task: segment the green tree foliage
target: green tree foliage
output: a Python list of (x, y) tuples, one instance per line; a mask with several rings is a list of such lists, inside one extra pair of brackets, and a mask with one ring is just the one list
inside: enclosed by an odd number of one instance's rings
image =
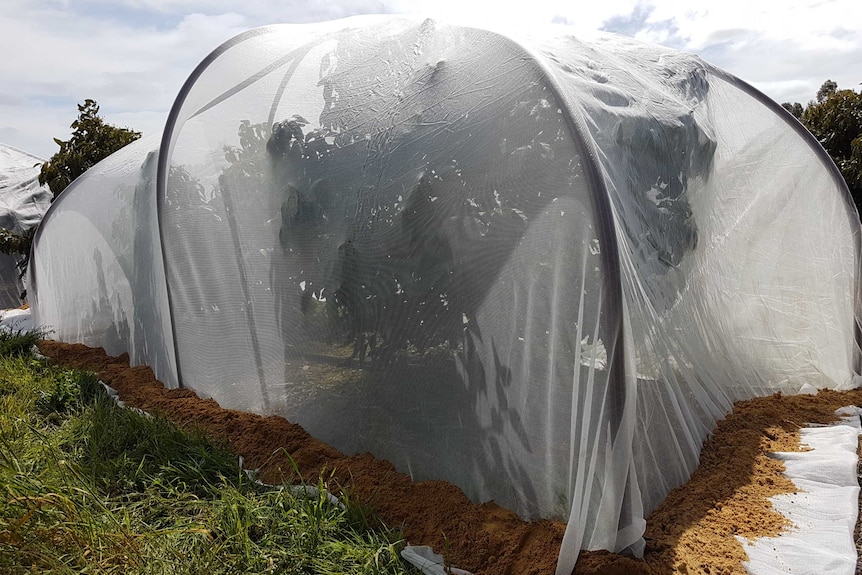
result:
[(781, 106), (791, 113), (797, 120), (801, 119), (804, 109), (802, 105), (798, 102), (792, 103), (786, 102), (781, 104)]
[(824, 83), (818, 91), (816, 96), (816, 100), (818, 103), (822, 103), (828, 99), (832, 95), (836, 92), (838, 88), (837, 83), (833, 81), (828, 79)]
[[(4, 228), (0, 228), (0, 253), (11, 256), (15, 259), (15, 265), (20, 278), (25, 275), (29, 262), (29, 257), (33, 238), (37, 227), (32, 227), (21, 235)], [(18, 296), (23, 300), (26, 299), (26, 290)]]
[(74, 131), (71, 138), (66, 141), (55, 138), (60, 150), (46, 162), (42, 166), (39, 178), (40, 184), (47, 184), (56, 198), (73, 180), (104, 158), (140, 137), (141, 133), (125, 128), (118, 128), (104, 122), (103, 118), (98, 115), (99, 106), (93, 99), (86, 99), (83, 104), (78, 105), (79, 117), (70, 126)]
[(818, 140), (833, 159), (844, 177), (858, 208), (862, 208), (862, 94), (851, 90), (838, 90), (835, 82), (828, 79), (817, 93), (817, 101), (810, 102), (801, 117), (801, 121)]
[[(17, 234), (10, 230), (4, 228), (0, 228), (0, 253), (12, 256), (16, 256), (16, 268), (18, 269), (19, 277), (23, 277), (26, 272), (29, 261), (29, 256), (32, 242), (36, 229), (35, 227), (28, 230), (22, 235)], [(26, 291), (21, 294), (21, 299), (25, 299)]]
[[(88, 169), (115, 151), (141, 137), (139, 132), (106, 124), (98, 114), (99, 106), (94, 100), (86, 99), (83, 104), (78, 105), (79, 117), (70, 125), (74, 132), (68, 141), (54, 139), (61, 149), (42, 165), (39, 177), (39, 183), (48, 185), (55, 198), (76, 178)], [(22, 235), (17, 234), (10, 230), (0, 228), (0, 253), (15, 256), (20, 274), (24, 275), (28, 266), (31, 244), (36, 230), (35, 226)]]

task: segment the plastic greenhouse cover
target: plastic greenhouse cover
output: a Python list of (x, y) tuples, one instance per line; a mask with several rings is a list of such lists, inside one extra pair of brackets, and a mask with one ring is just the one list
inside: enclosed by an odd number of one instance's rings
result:
[[(4, 144), (0, 144), (0, 227), (20, 235), (38, 224), (50, 205), (52, 194), (48, 188), (38, 183), (39, 166), (44, 160), (38, 157)], [(0, 308), (18, 307), (21, 303), (19, 296), (25, 288), (19, 277), (20, 273), (16, 266), (18, 260), (12, 256), (0, 255)]]
[(818, 144), (780, 107), (740, 81), (692, 56), (610, 35), (583, 41), (556, 27), (517, 36), (400, 17), (365, 17), (318, 24), (273, 26), (249, 31), (220, 46), (194, 71), (178, 96), (161, 140), (132, 144), (92, 169), (56, 202), (37, 236), (34, 267), (36, 321), (55, 327), (62, 339), (100, 345), (152, 366), (167, 385), (185, 385), (229, 408), (283, 415), (344, 452), (370, 451), (418, 479), (450, 480), (476, 501), (493, 499), (527, 518), (550, 517), (568, 522), (557, 572), (570, 573), (580, 548), (641, 551), (645, 515), (694, 471), (703, 439), (737, 399), (811, 387), (850, 387), (858, 359), (859, 221), (840, 176)]

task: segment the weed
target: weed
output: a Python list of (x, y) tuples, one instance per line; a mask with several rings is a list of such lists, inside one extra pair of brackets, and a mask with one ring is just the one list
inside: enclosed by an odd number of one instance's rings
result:
[(247, 478), (231, 451), (198, 432), (180, 429), (163, 418), (120, 408), (103, 391), (94, 375), (47, 366), (21, 355), (0, 357), (0, 507), (0, 573), (190, 574), (199, 573), (352, 573), (382, 575), (415, 572), (400, 561), (399, 553), (404, 544), (397, 533), (386, 531), (368, 510), (352, 504), (344, 493), (340, 503), (327, 497), (327, 477), (320, 477), (316, 489), (295, 490), (262, 485)]
[(33, 348), (40, 340), (44, 338), (47, 332), (41, 329), (11, 331), (6, 329), (0, 329), (0, 356), (5, 357), (18, 357), (30, 355)]
[(42, 392), (36, 402), (36, 407), (40, 414), (47, 416), (51, 414), (64, 414), (71, 410), (80, 409), (93, 402), (97, 395), (103, 392), (97, 377), (91, 373), (74, 370), (62, 370), (53, 377), (53, 383), (47, 392)]

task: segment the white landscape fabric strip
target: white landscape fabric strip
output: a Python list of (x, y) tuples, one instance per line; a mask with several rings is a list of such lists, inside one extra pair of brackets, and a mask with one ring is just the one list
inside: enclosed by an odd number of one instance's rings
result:
[(441, 555), (435, 553), (431, 547), (427, 546), (411, 546), (407, 545), (401, 552), (401, 556), (420, 570), (424, 575), (472, 575), (470, 572), (450, 566), (447, 568)]
[(112, 398), (119, 407), (133, 411), (147, 418), (152, 418), (152, 415), (148, 412), (136, 407), (128, 406), (119, 398), (119, 394), (117, 390), (111, 387), (100, 379), (99, 382), (110, 398)]
[(841, 422), (830, 426), (800, 429), (800, 443), (811, 447), (810, 452), (774, 453), (773, 456), (785, 462), (785, 473), (799, 489), (798, 493), (775, 496), (770, 499), (775, 510), (790, 520), (794, 526), (778, 537), (763, 537), (752, 543), (739, 538), (750, 560), (743, 564), (750, 575), (776, 575), (780, 574), (807, 575), (854, 575), (856, 567), (857, 557), (854, 539), (854, 532), (858, 511), (859, 487), (857, 477), (857, 449), (862, 409), (855, 407), (845, 407), (835, 413), (844, 417)]

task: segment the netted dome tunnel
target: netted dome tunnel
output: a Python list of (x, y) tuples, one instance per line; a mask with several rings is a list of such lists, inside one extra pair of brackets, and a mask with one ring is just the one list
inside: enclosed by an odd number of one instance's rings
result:
[(580, 549), (642, 552), (645, 516), (695, 470), (703, 441), (736, 400), (813, 387), (853, 388), (858, 371), (860, 221), (836, 167), (814, 139), (782, 108), (741, 81), (691, 55), (607, 34), (583, 41), (560, 27), (512, 35), (406, 17), (362, 17), (328, 23), (270, 26), (249, 31), (221, 45), (192, 73), (173, 106), (163, 134), (139, 140), (106, 159), (72, 184), (52, 206), (36, 236), (31, 271), (33, 318), (62, 341), (86, 343), (150, 366), (165, 385), (187, 387), (225, 407), (285, 417), (344, 452), (369, 451), (417, 479), (449, 480), (475, 501), (494, 500), (525, 518), (553, 518), (568, 522), (557, 573), (570, 573)]

